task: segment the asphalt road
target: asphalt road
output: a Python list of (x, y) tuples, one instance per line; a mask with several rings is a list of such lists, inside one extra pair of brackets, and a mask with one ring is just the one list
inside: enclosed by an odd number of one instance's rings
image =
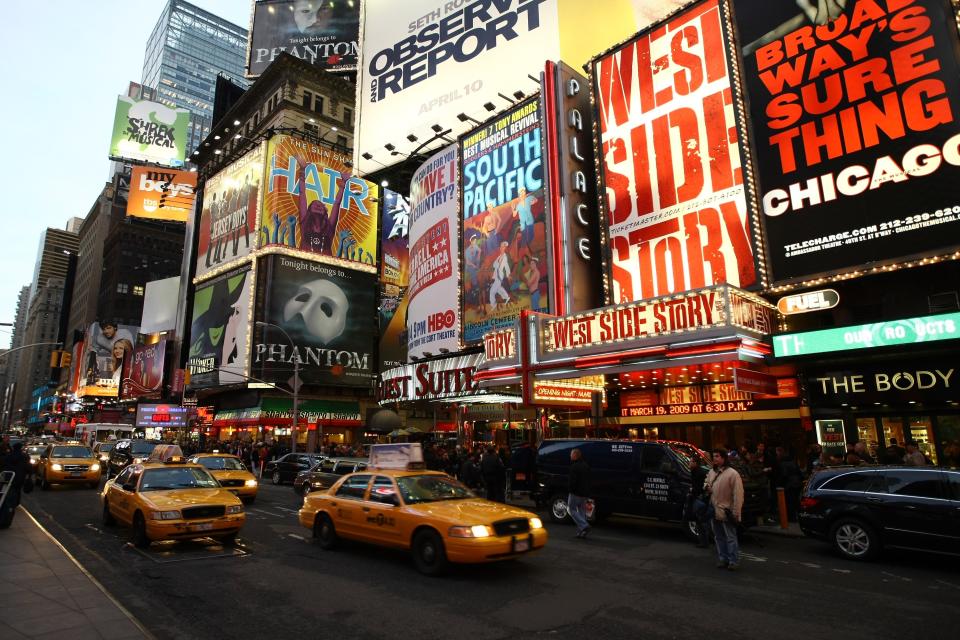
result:
[(104, 529), (99, 523), (99, 503), (96, 491), (70, 487), (25, 495), (24, 504), (95, 576), (159, 638), (402, 638), (406, 640), (448, 638), (479, 640), (503, 638), (845, 638), (956, 638), (960, 627), (960, 559), (891, 552), (874, 564), (854, 563), (838, 558), (828, 546), (809, 540), (757, 534), (745, 542), (743, 568), (738, 574), (716, 569), (714, 554), (693, 546), (676, 527), (616, 517), (594, 530), (586, 541), (574, 539), (572, 526), (549, 525), (551, 538), (545, 550), (521, 560), (482, 566), (456, 567), (447, 577), (430, 578), (419, 575), (406, 554), (353, 543), (326, 553), (310, 542), (310, 533), (295, 520), (300, 501), (289, 486), (264, 486), (255, 504), (251, 505), (241, 539), (244, 555), (226, 555), (220, 547), (187, 542), (143, 553), (126, 544), (126, 529)]

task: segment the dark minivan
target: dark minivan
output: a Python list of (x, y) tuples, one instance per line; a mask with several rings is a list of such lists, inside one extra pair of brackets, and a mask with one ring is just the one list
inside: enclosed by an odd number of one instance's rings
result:
[(927, 467), (875, 466), (871, 467), (836, 467), (818, 471), (809, 479), (801, 500), (799, 519), (800, 528), (806, 535), (830, 542), (846, 559), (865, 560), (875, 557), (884, 546), (960, 555), (960, 471)]
[(674, 441), (600, 440), (561, 439), (544, 441), (537, 451), (535, 500), (541, 505), (546, 505), (554, 522), (568, 519), (566, 506), (571, 449), (580, 449), (584, 459), (591, 467), (591, 495), (595, 504), (595, 518), (599, 519), (614, 513), (619, 513), (671, 521), (682, 521), (684, 509), (691, 485), (689, 462), (694, 459), (703, 467), (709, 467), (708, 458), (692, 444)]
[(131, 464), (138, 464), (146, 460), (160, 442), (142, 439), (118, 439), (109, 454), (106, 472), (108, 478), (114, 477)]

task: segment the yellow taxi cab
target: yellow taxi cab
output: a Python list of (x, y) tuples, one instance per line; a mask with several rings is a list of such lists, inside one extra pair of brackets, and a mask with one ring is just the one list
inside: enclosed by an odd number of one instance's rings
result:
[(79, 444), (49, 444), (40, 456), (37, 468), (37, 473), (41, 488), (47, 490), (56, 484), (85, 484), (91, 488), (97, 488), (101, 477), (101, 466), (90, 448)]
[(209, 453), (195, 455), (189, 458), (189, 462), (202, 465), (213, 475), (221, 485), (239, 497), (247, 504), (254, 502), (258, 492), (258, 482), (255, 476), (248, 470), (239, 457), (231, 454)]
[(377, 447), (390, 445), (374, 445), (371, 449), (371, 463), (368, 469), (345, 476), (325, 492), (310, 493), (298, 514), (301, 525), (312, 530), (314, 538), (323, 549), (331, 549), (342, 538), (411, 551), (417, 569), (428, 576), (443, 573), (448, 563), (483, 563), (515, 558), (543, 548), (549, 536), (538, 515), (526, 510), (479, 498), (455, 479), (443, 473), (415, 468), (423, 462), (406, 463), (403, 468), (386, 468), (377, 461)]
[(101, 495), (103, 525), (110, 526), (119, 523), (132, 528), (131, 540), (136, 547), (147, 547), (153, 541), (209, 537), (221, 540), (224, 544), (232, 545), (245, 521), (244, 508), (238, 497), (222, 487), (203, 465), (187, 463), (174, 445), (154, 458), (143, 463), (129, 465), (115, 478), (106, 483)]

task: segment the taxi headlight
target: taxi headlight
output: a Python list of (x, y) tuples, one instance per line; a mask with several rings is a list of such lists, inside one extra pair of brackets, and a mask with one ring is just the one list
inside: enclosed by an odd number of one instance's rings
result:
[(90, 466), (90, 471), (95, 472), (100, 470), (100, 465), (97, 463), (95, 463)]
[(103, 462), (107, 462), (109, 458), (109, 456), (105, 454), (101, 454), (99, 457), (99, 459)]
[(140, 464), (143, 462), (143, 458), (141, 457), (134, 457), (132, 463), (135, 464)]
[(230, 505), (232, 506), (227, 506), (226, 510), (226, 514), (230, 515), (233, 514), (238, 514), (243, 512), (243, 505)]
[(482, 525), (475, 525), (473, 526), (451, 526), (448, 532), (450, 537), (467, 538), (481, 538), (490, 537), (492, 534), (491, 530), (488, 526)]
[(30, 459), (30, 464), (35, 465), (37, 464), (38, 460), (32, 457)]
[(151, 513), (151, 519), (156, 520), (172, 520), (181, 518), (181, 512), (177, 510), (172, 510), (170, 511), (156, 511)]
[(539, 529), (543, 528), (543, 524), (540, 518), (534, 517), (529, 519), (529, 526), (531, 530)]
[(62, 471), (63, 468), (61, 464), (57, 463), (53, 463), (50, 468), (54, 471)]
[(256, 479), (250, 479), (245, 481), (245, 486), (248, 487), (255, 487), (259, 484), (258, 483)]

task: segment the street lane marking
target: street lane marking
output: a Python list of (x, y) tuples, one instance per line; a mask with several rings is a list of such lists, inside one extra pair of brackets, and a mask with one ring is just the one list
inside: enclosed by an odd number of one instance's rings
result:
[(898, 579), (902, 581), (908, 582), (912, 582), (912, 579), (900, 576), (884, 571), (881, 572), (881, 573), (892, 578)]
[(275, 517), (283, 517), (283, 514), (280, 514), (262, 510), (258, 509), (249, 509), (246, 511), (263, 514)]
[(297, 539), (301, 541), (307, 541), (302, 536), (295, 534), (288, 534), (288, 537)]
[(804, 563), (799, 563), (803, 566), (810, 568), (818, 569), (822, 568), (821, 565), (814, 563), (810, 563), (802, 562)]
[(835, 568), (831, 570), (838, 573), (846, 574), (850, 574), (851, 570)]
[(957, 585), (947, 581), (941, 580), (938, 579), (937, 582), (944, 585), (948, 586), (952, 588), (960, 590), (960, 585)]
[(766, 562), (767, 558), (763, 557), (755, 556), (751, 554), (740, 552), (742, 557), (754, 562)]

